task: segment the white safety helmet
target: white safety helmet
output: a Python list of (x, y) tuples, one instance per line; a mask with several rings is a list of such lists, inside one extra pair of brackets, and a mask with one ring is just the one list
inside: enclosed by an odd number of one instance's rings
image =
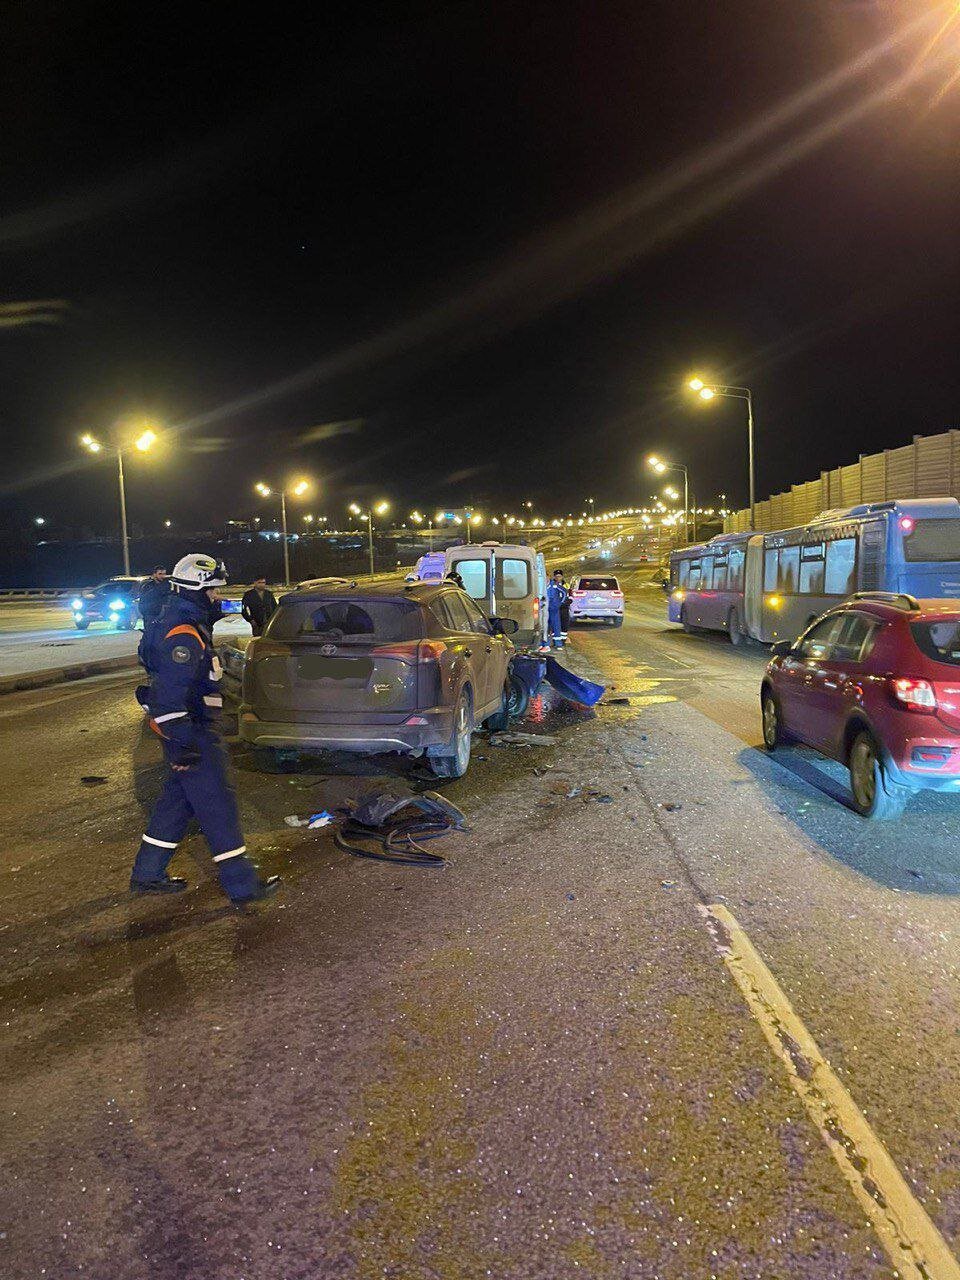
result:
[(186, 590), (199, 591), (209, 588), (225, 586), (227, 582), (227, 571), (223, 562), (204, 554), (188, 554), (178, 561), (169, 580), (176, 586)]

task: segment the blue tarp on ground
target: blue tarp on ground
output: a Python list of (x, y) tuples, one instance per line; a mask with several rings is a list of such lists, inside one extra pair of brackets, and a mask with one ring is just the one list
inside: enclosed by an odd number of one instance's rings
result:
[(563, 667), (552, 657), (548, 656), (543, 660), (546, 668), (545, 677), (548, 683), (567, 700), (591, 707), (597, 703), (605, 692), (605, 687), (577, 676)]

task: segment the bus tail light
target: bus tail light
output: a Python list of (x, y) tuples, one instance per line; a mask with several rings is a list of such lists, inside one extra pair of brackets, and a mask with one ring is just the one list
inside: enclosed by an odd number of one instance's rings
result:
[(889, 686), (894, 698), (900, 706), (909, 711), (931, 714), (937, 710), (937, 702), (934, 688), (928, 681), (902, 677), (889, 677)]
[(899, 528), (903, 533), (908, 534), (912, 532), (915, 526), (915, 520), (909, 516), (903, 516), (899, 521)]

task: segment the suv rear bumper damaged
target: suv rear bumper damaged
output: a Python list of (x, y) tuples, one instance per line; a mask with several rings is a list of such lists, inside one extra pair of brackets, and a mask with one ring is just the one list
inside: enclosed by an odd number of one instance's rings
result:
[(361, 754), (398, 753), (408, 755), (421, 755), (435, 748), (448, 746), (453, 735), (453, 711), (447, 709), (411, 713), (404, 721), (389, 724), (327, 723), (263, 720), (247, 708), (240, 708), (239, 728), (241, 740), (252, 746), (295, 749), (308, 752), (339, 751)]

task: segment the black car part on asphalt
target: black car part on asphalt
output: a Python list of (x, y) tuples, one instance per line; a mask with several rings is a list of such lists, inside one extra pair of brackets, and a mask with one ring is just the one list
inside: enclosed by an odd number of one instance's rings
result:
[(446, 865), (445, 858), (424, 848), (422, 843), (465, 828), (465, 815), (454, 805), (436, 792), (402, 793), (371, 791), (346, 806), (342, 823), (335, 835), (335, 842), (339, 848), (355, 856), (403, 864), (440, 867)]

